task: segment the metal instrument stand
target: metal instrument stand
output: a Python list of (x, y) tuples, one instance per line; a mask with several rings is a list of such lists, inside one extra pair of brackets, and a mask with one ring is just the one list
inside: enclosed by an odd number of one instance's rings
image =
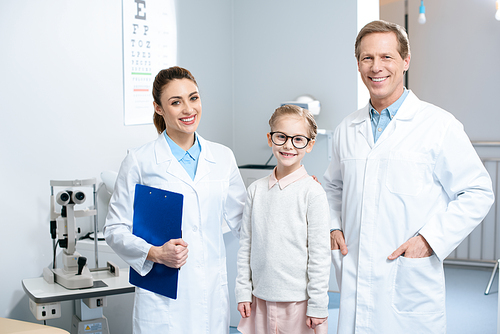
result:
[[(500, 260), (499, 258), (496, 262), (491, 275), (485, 291), (484, 294), (487, 295), (490, 293), (491, 286), (495, 277), (495, 276), (498, 271), (499, 267)], [(499, 285), (500, 287), (500, 283), (499, 281)]]

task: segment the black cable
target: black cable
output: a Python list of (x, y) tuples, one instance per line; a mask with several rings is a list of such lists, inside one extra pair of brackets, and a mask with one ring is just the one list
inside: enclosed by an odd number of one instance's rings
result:
[(270, 161), (273, 157), (274, 156), (272, 153), (270, 157), (265, 164), (266, 167)]
[(56, 253), (57, 245), (59, 244), (59, 240), (58, 239), (54, 246), (53, 253), (53, 268), (55, 268), (56, 260)]

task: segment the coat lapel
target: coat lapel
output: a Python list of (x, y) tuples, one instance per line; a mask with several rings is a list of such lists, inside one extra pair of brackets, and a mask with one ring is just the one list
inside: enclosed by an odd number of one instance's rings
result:
[(199, 157), (197, 169), (194, 181), (195, 185), (197, 183), (202, 179), (209, 174), (211, 165), (216, 163), (206, 141), (202, 137), (198, 135), (198, 139), (200, 143), (201, 149), (200, 157)]
[(202, 137), (197, 134), (199, 142), (200, 142), (201, 150), (194, 182), (190, 177), (181, 164), (177, 161), (173, 155), (167, 142), (164, 137), (164, 134), (161, 134), (156, 141), (155, 146), (155, 156), (157, 165), (165, 164), (165, 171), (169, 174), (192, 186), (193, 186), (210, 173), (210, 165), (216, 163), (206, 141)]
[(393, 120), (391, 120), (382, 134), (376, 143), (377, 145), (381, 144), (391, 136), (395, 133), (398, 128), (398, 126), (402, 126), (401, 122), (408, 122), (412, 121), (418, 111), (420, 107), (419, 100), (414, 93), (410, 91), (408, 95), (403, 103), (397, 112)]
[[(378, 140), (376, 144), (378, 146), (393, 134), (396, 130), (399, 122), (407, 122), (412, 120), (420, 107), (419, 99), (411, 90), (393, 119), (388, 125)], [(371, 149), (375, 146), (369, 112), (369, 104), (363, 108), (359, 110), (357, 116), (353, 119), (352, 123), (357, 129), (357, 133), (364, 137)]]
[(356, 132), (362, 136), (366, 141), (370, 148), (373, 148), (374, 144), (373, 134), (371, 130), (371, 125), (368, 108), (368, 105), (359, 110), (357, 115), (352, 121), (353, 126), (356, 128)]
[(163, 132), (158, 138), (155, 143), (155, 155), (157, 166), (164, 165), (165, 171), (169, 174), (192, 186), (193, 182), (188, 174), (179, 162), (175, 159), (165, 138)]

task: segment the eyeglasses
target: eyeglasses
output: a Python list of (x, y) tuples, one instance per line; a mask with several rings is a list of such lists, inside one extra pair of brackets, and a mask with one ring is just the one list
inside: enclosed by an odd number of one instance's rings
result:
[(287, 142), (288, 138), (290, 138), (293, 146), (298, 149), (302, 149), (306, 147), (311, 139), (307, 137), (301, 135), (293, 136), (289, 136), (281, 132), (270, 132), (272, 142), (276, 145), (278, 146), (282, 146), (283, 145)]

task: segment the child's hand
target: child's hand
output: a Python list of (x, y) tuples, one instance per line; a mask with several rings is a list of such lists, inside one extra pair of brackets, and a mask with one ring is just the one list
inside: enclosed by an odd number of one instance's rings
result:
[(251, 303), (249, 302), (240, 302), (242, 303), (238, 303), (238, 307), (237, 308), (240, 313), (242, 318), (247, 318), (250, 316), (251, 312)]
[(319, 325), (326, 321), (328, 319), (326, 318), (321, 318), (307, 317), (306, 324), (309, 328), (314, 329)]

